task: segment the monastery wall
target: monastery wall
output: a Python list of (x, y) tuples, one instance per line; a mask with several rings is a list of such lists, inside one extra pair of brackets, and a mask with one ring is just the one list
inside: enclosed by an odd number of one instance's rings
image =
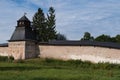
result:
[(0, 47), (0, 56), (12, 56), (16, 59), (25, 59), (38, 57), (39, 54), (39, 57), (44, 58), (52, 58), (57, 59), (68, 60), (72, 59), (75, 60), (90, 61), (95, 63), (102, 62), (119, 63), (120, 63), (120, 49), (110, 48), (105, 47), (89, 46), (72, 46), (56, 45), (45, 45), (47, 44), (43, 45), (39, 45), (34, 42), (30, 41), (19, 41), (15, 42), (9, 42), (8, 46), (10, 47)]
[(12, 57), (13, 55), (14, 59), (25, 59), (25, 41), (19, 41), (15, 42), (9, 42), (9, 51), (11, 54)]
[(40, 57), (43, 58), (52, 58), (66, 60), (72, 59), (75, 60), (80, 59), (84, 61), (90, 61), (95, 63), (102, 62), (118, 63), (120, 63), (120, 49), (107, 48), (103, 47), (86, 46), (62, 46), (46, 45), (39, 45), (40, 53)]
[(0, 56), (9, 56), (8, 47), (0, 47)]
[(37, 48), (37, 44), (33, 41), (26, 41), (25, 46), (26, 44), (25, 51), (25, 59), (38, 57), (38, 56), (37, 53), (38, 55), (37, 51), (40, 53), (38, 49)]

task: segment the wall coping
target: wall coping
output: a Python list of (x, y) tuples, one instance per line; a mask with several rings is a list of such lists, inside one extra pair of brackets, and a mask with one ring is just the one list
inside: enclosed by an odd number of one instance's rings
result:
[(0, 44), (0, 47), (8, 47), (8, 43), (2, 43), (4, 44)]
[(91, 41), (50, 41), (48, 42), (40, 42), (39, 45), (46, 45), (59, 46), (88, 46), (101, 47), (111, 48), (120, 49), (120, 43), (107, 42), (103, 42)]

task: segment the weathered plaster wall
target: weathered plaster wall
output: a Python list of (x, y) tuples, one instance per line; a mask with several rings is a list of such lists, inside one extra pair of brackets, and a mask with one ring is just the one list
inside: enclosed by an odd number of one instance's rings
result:
[(45, 58), (50, 58), (61, 59), (65, 60), (72, 59), (77, 60), (75, 59), (80, 59), (84, 61), (87, 60), (97, 63), (100, 62), (105, 62), (116, 63), (120, 63), (120, 49), (114, 49), (102, 47), (86, 46), (57, 46), (43, 45), (39, 45), (40, 53), (40, 57)]
[[(37, 46), (35, 42), (33, 41), (26, 41), (26, 42), (25, 46), (26, 44), (25, 51), (25, 57), (26, 59), (30, 58), (34, 58), (38, 56), (36, 52), (38, 52), (36, 50)], [(40, 53), (40, 52), (39, 51), (39, 53)]]
[(42, 58), (52, 58), (65, 60), (74, 59), (72, 60), (80, 59), (84, 61), (88, 60), (89, 61), (96, 62), (94, 63), (102, 62), (119, 63), (120, 63), (120, 49), (107, 48), (103, 47), (86, 46), (62, 46), (46, 45), (38, 45), (34, 42), (30, 41), (18, 41), (16, 42), (9, 42), (9, 47), (0, 47), (0, 56), (12, 56), (16, 59), (24, 59), (38, 57), (38, 55)]
[(13, 55), (14, 59), (25, 59), (25, 41), (19, 41), (15, 42), (9, 42), (9, 51), (11, 54), (12, 57)]
[(0, 56), (9, 56), (10, 53), (8, 51), (8, 47), (0, 47)]

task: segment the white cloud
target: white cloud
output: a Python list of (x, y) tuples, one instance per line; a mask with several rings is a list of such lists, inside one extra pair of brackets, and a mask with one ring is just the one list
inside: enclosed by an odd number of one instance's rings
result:
[(29, 10), (27, 6), (27, 8), (24, 6), (20, 7), (22, 6), (18, 6), (20, 5), (15, 3), (11, 0), (0, 0), (0, 6), (1, 4), (0, 11), (1, 9), (0, 16), (0, 38), (1, 36), (0, 43), (8, 42), (5, 40), (9, 40), (14, 30), (17, 23), (17, 20), (25, 13), (23, 12), (27, 12), (29, 17), (31, 17), (31, 13), (33, 16), (34, 11), (32, 9), (31, 11), (29, 7)]

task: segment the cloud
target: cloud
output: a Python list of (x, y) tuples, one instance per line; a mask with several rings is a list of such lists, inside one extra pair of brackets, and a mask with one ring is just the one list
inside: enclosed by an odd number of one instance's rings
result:
[(37, 10), (39, 7), (43, 8), (45, 13), (47, 13), (48, 9), (51, 5), (56, 9), (56, 28), (58, 32), (65, 34), (68, 38), (69, 39), (79, 39), (83, 36), (84, 32), (90, 32), (93, 36), (97, 36), (101, 34), (107, 34), (113, 36), (117, 34), (119, 34), (120, 29), (119, 25), (120, 25), (120, 4), (120, 0), (0, 0), (0, 6), (1, 4), (0, 11), (1, 9), (0, 16), (0, 37), (2, 37), (2, 40), (1, 38), (0, 42), (4, 42), (9, 39), (12, 34), (14, 30), (16, 25), (16, 21), (26, 12), (28, 13), (27, 15), (31, 21), (34, 14)]
[(0, 38), (0, 43), (3, 43), (7, 41), (5, 40), (9, 40), (14, 30), (17, 23), (17, 21), (24, 13), (25, 12), (30, 13), (28, 15), (30, 18), (32, 13), (32, 16), (34, 12), (32, 9), (31, 11), (29, 7), (29, 10), (28, 7), (24, 6), (18, 6), (20, 5), (11, 0), (0, 0), (0, 6), (1, 4), (0, 11), (1, 9), (0, 16), (0, 34), (1, 40)]
[[(58, 7), (57, 18), (58, 22), (57, 23), (58, 30), (62, 31), (64, 33), (68, 36), (69, 39), (80, 39), (80, 38), (83, 34), (84, 32), (88, 31), (94, 35), (95, 36), (97, 36), (101, 34), (107, 34), (113, 36), (117, 34), (119, 34), (119, 31), (120, 27), (119, 29), (120, 22), (119, 24), (120, 15), (120, 11), (119, 9), (120, 5), (120, 1), (116, 0), (115, 1), (109, 0), (105, 0), (99, 1), (93, 0), (89, 1), (87, 0), (83, 1), (83, 0), (81, 1), (81, 5), (78, 1), (77, 3), (79, 4), (74, 4), (72, 1), (67, 4), (67, 0), (66, 3), (66, 5), (62, 6), (62, 10), (61, 8), (60, 11)], [(118, 14), (117, 15), (117, 16), (114, 15)], [(57, 3), (56, 5), (58, 5)]]

